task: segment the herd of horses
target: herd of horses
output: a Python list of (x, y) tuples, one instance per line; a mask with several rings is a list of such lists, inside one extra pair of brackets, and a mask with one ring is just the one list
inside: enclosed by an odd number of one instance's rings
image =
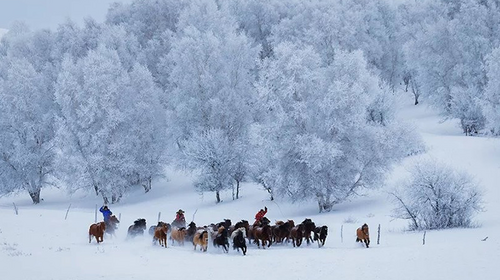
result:
[[(177, 227), (165, 222), (161, 221), (149, 228), (148, 232), (152, 237), (154, 243), (167, 248), (167, 239), (170, 239), (172, 245), (176, 244), (182, 246), (187, 242), (193, 244), (195, 250), (198, 248), (202, 251), (206, 252), (209, 244), (209, 240), (212, 240), (213, 246), (221, 248), (226, 254), (229, 250), (231, 241), (234, 250), (241, 250), (244, 256), (247, 251), (247, 239), (249, 244), (256, 244), (258, 248), (264, 248), (269, 247), (273, 244), (287, 244), (292, 243), (293, 247), (300, 247), (304, 240), (308, 245), (317, 241), (318, 247), (324, 246), (328, 233), (328, 228), (326, 225), (318, 226), (309, 218), (296, 225), (293, 220), (281, 221), (276, 221), (274, 225), (271, 224), (270, 220), (265, 217), (251, 225), (247, 220), (241, 220), (233, 225), (230, 219), (225, 219), (221, 222), (204, 226), (198, 226), (193, 222), (189, 223), (186, 227)], [(104, 233), (114, 237), (119, 221), (113, 214), (108, 221), (92, 224), (89, 229), (89, 244), (93, 235), (98, 243), (103, 242)], [(129, 227), (127, 233), (127, 239), (143, 235), (147, 228), (145, 219), (141, 218), (136, 220)], [(369, 229), (367, 224), (363, 224), (356, 232), (356, 242), (363, 242), (368, 249), (370, 243), (369, 234)]]

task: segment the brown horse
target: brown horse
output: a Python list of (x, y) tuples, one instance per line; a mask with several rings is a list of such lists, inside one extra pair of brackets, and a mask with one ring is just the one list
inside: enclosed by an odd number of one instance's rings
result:
[(304, 224), (302, 223), (292, 228), (291, 231), (290, 235), (292, 240), (292, 243), (294, 247), (300, 247), (301, 243), (302, 245), (302, 241), (304, 234)]
[(98, 222), (100, 223), (93, 224), (90, 226), (89, 231), (89, 243), (91, 243), (92, 237), (93, 235), (98, 243), (103, 242), (103, 236), (106, 229), (106, 226), (104, 222)]
[(154, 231), (154, 235), (153, 239), (154, 241), (158, 241), (160, 246), (167, 248), (167, 234), (170, 227), (171, 226), (167, 223), (162, 222), (160, 221), (156, 227)]
[(113, 215), (111, 216), (110, 216), (109, 220), (105, 222), (106, 224), (106, 229), (105, 233), (111, 236), (116, 236), (115, 233), (115, 231), (118, 227), (119, 222), (118, 218), (114, 215)]
[(200, 245), (200, 250), (206, 252), (208, 247), (208, 231), (206, 230), (198, 230), (195, 234), (193, 238), (194, 251), (195, 249), (196, 251), (197, 245)]
[(356, 233), (357, 235), (356, 242), (364, 242), (366, 246), (366, 248), (369, 248), (370, 241), (369, 236), (369, 228), (367, 224), (366, 223), (361, 226), (361, 227), (357, 229)]
[(170, 238), (172, 241), (172, 245), (174, 245), (174, 241), (178, 241), (176, 242), (183, 246), (186, 237), (187, 231), (185, 227), (180, 227), (182, 228), (176, 228), (172, 229), (171, 233)]
[(257, 226), (253, 226), (253, 235), (255, 239), (256, 244), (260, 249), (260, 241), (262, 241), (262, 246), (265, 250), (266, 243), (267, 241), (267, 247), (271, 247), (272, 240), (271, 242), (272, 234), (271, 227), (267, 224), (261, 227)]

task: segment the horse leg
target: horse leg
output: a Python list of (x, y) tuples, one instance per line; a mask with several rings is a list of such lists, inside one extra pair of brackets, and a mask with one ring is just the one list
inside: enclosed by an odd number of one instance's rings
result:
[(91, 243), (91, 240), (92, 236), (93, 235), (89, 234), (89, 243)]

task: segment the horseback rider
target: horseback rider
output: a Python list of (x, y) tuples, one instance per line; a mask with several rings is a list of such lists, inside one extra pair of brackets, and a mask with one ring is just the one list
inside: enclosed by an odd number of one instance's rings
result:
[(104, 220), (105, 224), (109, 224), (109, 220), (112, 214), (112, 213), (108, 207), (107, 205), (103, 205), (99, 210), (103, 215)]
[(184, 214), (185, 212), (181, 209), (179, 209), (176, 213), (176, 217), (174, 221), (172, 222), (172, 226), (175, 226), (180, 228), (182, 227), (186, 227), (186, 223)]
[(266, 214), (268, 209), (266, 208), (268, 207), (264, 207), (264, 209), (260, 209), (258, 213), (255, 216), (255, 220), (259, 222), (261, 222), (262, 218), (264, 218), (265, 214)]

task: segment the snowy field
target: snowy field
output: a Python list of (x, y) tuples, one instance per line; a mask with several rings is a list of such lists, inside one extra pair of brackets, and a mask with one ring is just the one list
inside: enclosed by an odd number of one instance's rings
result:
[[(213, 193), (197, 194), (192, 187), (190, 177), (186, 174), (170, 172), (168, 180), (156, 183), (150, 193), (125, 197), (122, 203), (109, 206), (115, 215), (121, 215), (121, 223), (115, 239), (106, 238), (102, 244), (88, 243), (88, 227), (94, 220), (95, 205), (102, 203), (99, 198), (78, 193), (70, 197), (56, 189), (42, 190), (43, 203), (32, 206), (29, 196), (24, 193), (0, 198), (0, 256), (1, 278), (6, 280), (87, 279), (125, 280), (132, 279), (215, 279), (219, 277), (242, 279), (443, 279), (497, 279), (496, 265), (500, 264), (500, 216), (500, 189), (500, 139), (463, 136), (456, 122), (451, 120), (443, 122), (433, 111), (422, 106), (413, 106), (410, 97), (404, 99), (400, 114), (419, 128), (428, 148), (427, 154), (406, 159), (390, 176), (386, 186), (334, 208), (329, 214), (318, 214), (315, 202), (292, 204), (282, 201), (270, 202), (266, 192), (255, 185), (247, 184), (243, 186), (240, 200), (232, 202), (230, 193), (223, 193), (223, 203), (216, 205)], [(392, 219), (391, 212), (393, 206), (387, 193), (395, 182), (406, 174), (406, 166), (420, 157), (431, 157), (469, 171), (484, 187), (485, 210), (476, 217), (478, 228), (431, 231), (426, 232), (426, 245), (422, 244), (423, 232), (405, 232), (406, 221)], [(267, 249), (257, 249), (255, 245), (250, 246), (247, 256), (232, 250), (226, 255), (221, 249), (210, 247), (207, 253), (195, 251), (189, 243), (183, 247), (169, 244), (167, 249), (152, 245), (149, 235), (126, 241), (126, 230), (136, 218), (146, 218), (149, 226), (156, 223), (160, 211), (162, 221), (171, 222), (178, 208), (185, 210), (188, 223), (193, 217), (198, 226), (220, 221), (227, 217), (234, 222), (244, 219), (252, 221), (256, 211), (266, 205), (269, 209), (267, 216), (271, 221), (289, 219), (299, 223), (305, 218), (311, 218), (318, 225), (326, 225), (330, 228), (326, 244), (322, 249), (315, 244), (294, 248), (290, 245), (274, 245)], [(355, 241), (355, 229), (365, 222), (370, 225), (372, 247), (367, 249)], [(380, 244), (377, 244), (377, 228), (380, 223), (381, 229)], [(13, 203), (18, 206), (19, 214), (15, 215)], [(65, 221), (66, 210), (71, 203), (71, 208)]]

